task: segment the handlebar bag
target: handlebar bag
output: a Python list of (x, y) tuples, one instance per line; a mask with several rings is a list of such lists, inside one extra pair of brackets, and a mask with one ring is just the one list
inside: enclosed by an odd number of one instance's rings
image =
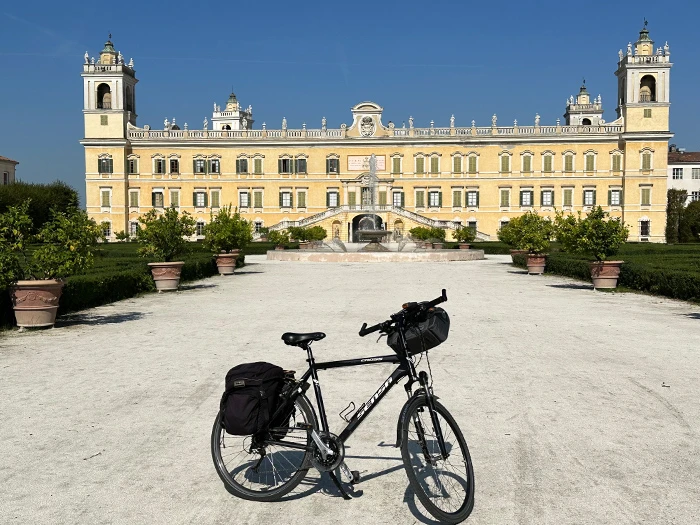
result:
[(284, 372), (281, 367), (265, 362), (254, 362), (235, 366), (227, 373), (225, 381), (225, 391), (221, 399), (220, 408), (223, 412), (222, 423), (227, 433), (234, 435), (250, 435), (255, 434), (266, 428), (276, 408), (277, 401), (284, 381)]
[[(438, 346), (447, 339), (449, 331), (450, 321), (447, 313), (443, 308), (435, 307), (427, 311), (423, 319), (419, 320), (407, 327), (405, 334), (407, 345), (408, 355), (414, 355)], [(397, 352), (402, 350), (398, 331), (395, 330), (387, 336), (387, 345)]]

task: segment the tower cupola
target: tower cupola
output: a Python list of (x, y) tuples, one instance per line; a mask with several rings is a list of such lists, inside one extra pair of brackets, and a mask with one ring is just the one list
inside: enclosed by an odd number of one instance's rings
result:
[(221, 106), (214, 103), (214, 111), (212, 117), (212, 124), (213, 130), (228, 131), (247, 130), (251, 129), (254, 121), (252, 115), (252, 106), (243, 109), (240, 104), (234, 92), (232, 90), (223, 111), (221, 110)]
[(117, 59), (118, 54), (115, 49), (111, 40), (112, 35), (110, 34), (106, 43), (105, 44), (103, 49), (100, 53), (99, 63), (104, 65), (117, 64)]
[(654, 42), (649, 36), (649, 32), (647, 28), (649, 22), (645, 19), (643, 28), (640, 31), (638, 40), (635, 44), (635, 55), (640, 56), (649, 56), (653, 55), (654, 51)]
[(590, 94), (588, 93), (584, 79), (583, 83), (576, 98), (572, 96), (568, 99), (565, 114), (564, 114), (566, 125), (577, 126), (581, 125), (586, 126), (595, 126), (605, 123), (602, 119), (603, 112), (602, 101), (600, 95), (591, 102)]

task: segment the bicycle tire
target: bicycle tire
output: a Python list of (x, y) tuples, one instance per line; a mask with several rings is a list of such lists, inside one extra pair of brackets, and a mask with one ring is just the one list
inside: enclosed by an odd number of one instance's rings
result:
[[(240, 498), (255, 501), (277, 501), (300, 484), (310, 467), (310, 452), (296, 449), (286, 449), (294, 454), (293, 460), (272, 449), (272, 445), (264, 445), (265, 458), (258, 452), (253, 453), (250, 449), (246, 450), (246, 446), (250, 446), (252, 436), (234, 436), (227, 434), (222, 425), (222, 412), (218, 413), (213, 426), (211, 440), (212, 457), (216, 471), (229, 492)], [(300, 396), (295, 401), (295, 413), (301, 413), (304, 422), (312, 425), (317, 430), (317, 424), (314, 412), (309, 403), (304, 397)], [(275, 459), (269, 458), (277, 458), (281, 461), (287, 461), (291, 466), (288, 478), (278, 484), (276, 477), (281, 476), (280, 470), (275, 467)], [(312, 441), (305, 430), (294, 429), (294, 422), (290, 422), (290, 429), (285, 439), (290, 439), (290, 434), (294, 433), (298, 434), (303, 433), (304, 442), (308, 445)], [(238, 465), (231, 469), (231, 463), (244, 453), (243, 460), (248, 463), (248, 467)], [(226, 456), (235, 455), (227, 466), (222, 449), (234, 449)], [(274, 485), (269, 489), (262, 481), (263, 474), (267, 482), (271, 475)], [(255, 487), (252, 482), (257, 476), (260, 480)], [(272, 469), (260, 471), (260, 467), (266, 469), (269, 465)], [(248, 487), (245, 483), (246, 479), (252, 483)]]
[[(444, 406), (435, 400), (433, 401), (449, 455), (447, 459), (442, 459), (433, 424), (425, 396), (421, 396), (412, 401), (406, 412), (401, 431), (401, 454), (410, 484), (414, 492), (426, 510), (439, 521), (454, 524), (464, 521), (472, 512), (474, 505), (474, 493), (475, 489), (473, 467), (468, 448), (462, 433), (454, 419)], [(448, 510), (438, 507), (437, 502), (443, 502), (449, 505), (451, 501), (455, 501)], [(416, 422), (417, 417), (423, 428), (422, 440)], [(451, 497), (444, 497), (448, 489), (456, 491)], [(458, 447), (462, 458), (456, 456), (455, 443)], [(447, 474), (447, 467), (454, 469)], [(432, 486), (438, 490), (431, 490)]]

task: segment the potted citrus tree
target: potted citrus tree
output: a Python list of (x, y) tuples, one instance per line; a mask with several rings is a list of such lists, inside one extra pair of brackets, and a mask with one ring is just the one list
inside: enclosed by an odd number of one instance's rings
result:
[(289, 236), (299, 242), (299, 249), (309, 249), (309, 228), (297, 226), (298, 227), (288, 227)]
[(284, 250), (286, 246), (289, 242), (289, 234), (284, 230), (271, 230), (267, 235), (268, 241), (274, 244), (276, 250)]
[(204, 228), (204, 246), (215, 253), (217, 267), (221, 275), (229, 275), (234, 273), (237, 259), (242, 248), (252, 241), (252, 226), (251, 222), (241, 217), (237, 210), (232, 214), (230, 205), (220, 208), (216, 215), (212, 214), (210, 222)]
[(327, 237), (327, 231), (321, 225), (317, 225), (308, 229), (307, 235), (308, 239), (314, 246), (318, 246), (322, 245), (322, 241)]
[(470, 243), (474, 241), (476, 237), (476, 233), (473, 228), (467, 227), (459, 227), (453, 234), (454, 239), (459, 243), (459, 249), (470, 249)]
[(195, 228), (195, 221), (187, 212), (179, 213), (176, 208), (170, 207), (161, 212), (154, 208), (139, 218), (140, 227), (137, 231), (137, 240), (141, 245), (138, 251), (140, 255), (157, 262), (148, 262), (157, 288), (158, 292), (178, 290), (181, 272), (184, 262), (173, 260), (187, 251), (188, 245), (186, 238), (194, 234)]
[(524, 255), (528, 252), (519, 246), (520, 242), (520, 217), (511, 218), (510, 221), (499, 229), (497, 236), (499, 240), (510, 247), (510, 255), (514, 263), (515, 261), (514, 257), (518, 255)]
[(433, 249), (441, 249), (443, 248), (446, 236), (446, 230), (442, 228), (437, 227), (433, 227), (429, 229), (429, 238), (431, 242)]
[(430, 229), (425, 227), (418, 226), (409, 230), (410, 237), (415, 241), (417, 246), (421, 248), (432, 248), (432, 244), (428, 240), (430, 237)]
[[(29, 200), (21, 205), (12, 207), (0, 215), (0, 289), (9, 288), (18, 327), (49, 327), (54, 325), (65, 278), (84, 271), (92, 265), (98, 240), (103, 234), (101, 227), (88, 217), (85, 211), (70, 207), (64, 211), (51, 210), (51, 219), (34, 235), (33, 226), (29, 213)], [(29, 245), (39, 243), (37, 247), (29, 255)]]
[(519, 248), (526, 251), (526, 261), (529, 274), (540, 274), (544, 273), (546, 261), (546, 253), (549, 249), (551, 240), (554, 234), (554, 223), (547, 217), (541, 217), (534, 211), (529, 211), (517, 219), (518, 221), (517, 225), (519, 234), (517, 244)]
[(624, 261), (608, 260), (612, 256), (616, 255), (627, 240), (629, 231), (620, 218), (613, 218), (598, 205), (590, 211), (584, 219), (580, 212), (576, 215), (565, 215), (561, 212), (557, 212), (556, 219), (556, 235), (564, 250), (570, 253), (586, 255), (594, 259), (589, 264), (594, 288), (607, 289), (616, 288), (621, 266)]

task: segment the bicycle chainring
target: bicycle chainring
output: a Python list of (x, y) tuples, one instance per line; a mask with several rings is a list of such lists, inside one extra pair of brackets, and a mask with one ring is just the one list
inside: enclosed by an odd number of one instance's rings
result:
[(313, 450), (310, 461), (315, 468), (321, 472), (335, 471), (344, 460), (344, 445), (337, 436), (331, 433), (320, 433), (319, 435), (324, 444), (333, 451), (324, 459), (318, 447), (314, 444)]

